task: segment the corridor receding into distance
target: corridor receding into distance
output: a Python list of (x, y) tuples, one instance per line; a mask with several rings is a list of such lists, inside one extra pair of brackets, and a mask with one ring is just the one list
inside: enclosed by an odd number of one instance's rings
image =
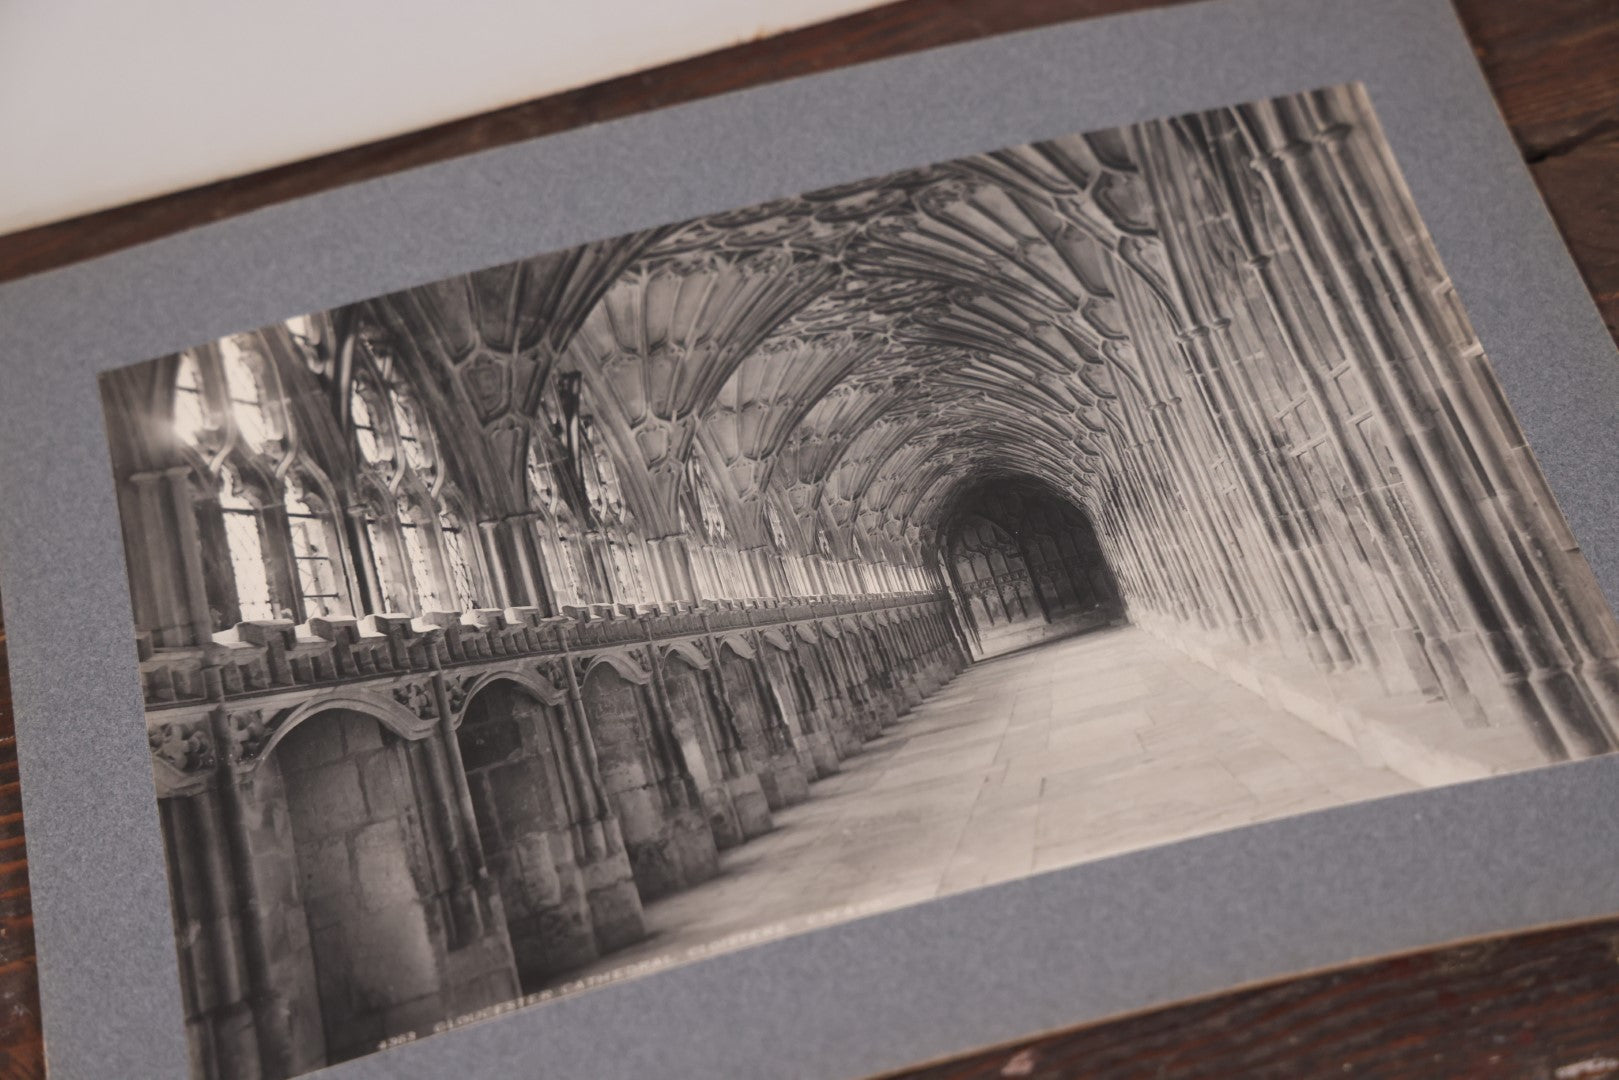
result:
[(844, 763), (839, 774), (816, 783), (808, 800), (776, 815), (775, 831), (721, 855), (718, 877), (646, 907), (647, 940), (558, 981), (568, 983), (655, 958), (684, 959), (723, 947), (730, 936), (800, 930), (843, 907), (869, 913), (1169, 841), (1348, 802), (1411, 790), (1418, 786), (1235, 683), (1138, 630), (1118, 627), (1037, 645), (976, 664)]
[(1359, 86), (1338, 87), (981, 153), (541, 254), (277, 322), (103, 374), (102, 388), (190, 1043), (198, 1076), (278, 1080), (465, 1022), (591, 977), (1282, 815), (1614, 750), (1619, 713), (1619, 630), (1534, 461)]

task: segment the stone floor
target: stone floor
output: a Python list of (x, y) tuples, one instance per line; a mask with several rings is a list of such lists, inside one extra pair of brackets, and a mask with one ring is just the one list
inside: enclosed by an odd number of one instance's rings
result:
[(1137, 629), (1094, 632), (977, 663), (843, 765), (843, 772), (814, 784), (809, 802), (776, 814), (777, 830), (723, 854), (721, 877), (647, 906), (651, 938), (568, 977), (568, 983), (690, 959), (756, 940), (1166, 841), (1413, 788), (1411, 781), (1361, 762), (1355, 751)]

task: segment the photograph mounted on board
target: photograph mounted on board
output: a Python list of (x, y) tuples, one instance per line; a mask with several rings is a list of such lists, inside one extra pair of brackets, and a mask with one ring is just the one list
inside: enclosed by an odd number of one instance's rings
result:
[(581, 989), (833, 923), (1122, 852), (1335, 805), (1611, 751), (1619, 728), (1619, 628), (1554, 502), (1415, 208), (1363, 88), (1347, 85), (981, 154), (557, 251), (238, 334), (102, 375), (193, 1062), (198, 1077), (287, 1077)]

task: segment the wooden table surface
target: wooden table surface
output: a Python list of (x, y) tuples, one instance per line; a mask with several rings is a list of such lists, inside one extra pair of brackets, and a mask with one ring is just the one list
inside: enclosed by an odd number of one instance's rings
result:
[[(1094, 1024), (903, 1073), (913, 1078), (1053, 1077), (1523, 1077), (1547, 1080), (1619, 1079), (1619, 921), (1618, 917), (1356, 965)], [(1151, 6), (1156, 0), (903, 0), (865, 13), (351, 150), (0, 238), (0, 282), (63, 265), (283, 200), (469, 152), (743, 87), (1005, 31)], [(1619, 0), (1457, 0), (1461, 16), (1509, 125), (1609, 327), (1619, 338)], [(30, 1080), (44, 1075), (24, 838), (4, 637), (0, 625), (0, 1080)]]

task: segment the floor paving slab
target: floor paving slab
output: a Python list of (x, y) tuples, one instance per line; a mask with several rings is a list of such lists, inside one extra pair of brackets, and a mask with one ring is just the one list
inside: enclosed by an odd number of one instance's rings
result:
[(652, 938), (569, 975), (570, 980), (654, 958), (688, 958), (745, 931), (796, 932), (849, 905), (894, 907), (1178, 839), (1352, 801), (1412, 790), (1416, 785), (1143, 631), (1118, 627), (1049, 643), (977, 663), (844, 763), (841, 771), (812, 785), (810, 800), (774, 814), (775, 831), (722, 854), (719, 877), (647, 906)]

